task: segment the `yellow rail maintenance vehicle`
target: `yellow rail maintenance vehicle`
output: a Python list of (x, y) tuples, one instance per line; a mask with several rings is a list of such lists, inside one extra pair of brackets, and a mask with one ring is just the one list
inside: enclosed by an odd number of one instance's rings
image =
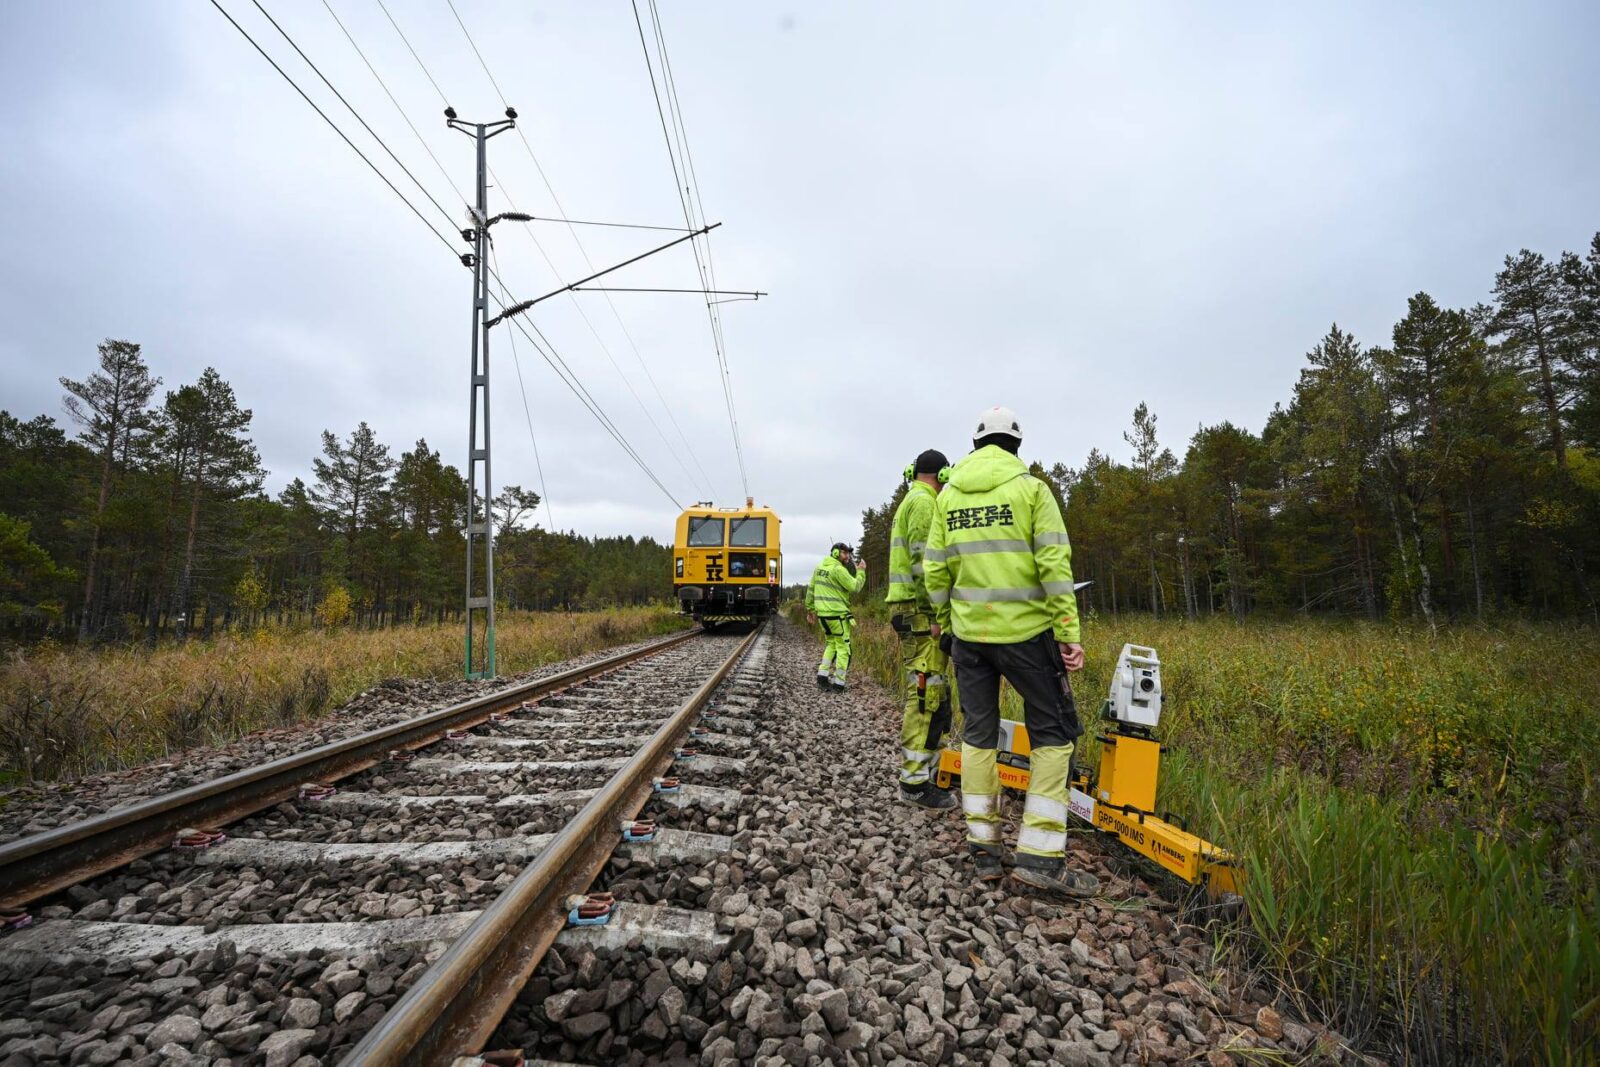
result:
[[(1122, 649), (1100, 717), (1108, 729), (1099, 735), (1099, 762), (1096, 774), (1074, 768), (1070, 784), (1069, 812), (1185, 880), (1203, 887), (1211, 898), (1224, 900), (1238, 893), (1243, 878), (1235, 857), (1215, 844), (1185, 830), (1169, 813), (1156, 813), (1157, 784), (1162, 746), (1155, 737), (1163, 702), (1159, 659), (1154, 648), (1129, 644)], [(1030, 777), (1028, 736), (1024, 724), (1002, 719), (998, 771), (1002, 786), (1025, 792)], [(945, 789), (961, 774), (960, 749), (942, 749), (935, 782)]]
[(674, 542), (674, 595), (682, 613), (691, 616), (709, 631), (727, 623), (757, 621), (777, 609), (782, 586), (781, 521), (769, 507), (757, 507), (750, 497), (742, 508), (715, 507), (707, 501), (686, 509), (677, 520)]

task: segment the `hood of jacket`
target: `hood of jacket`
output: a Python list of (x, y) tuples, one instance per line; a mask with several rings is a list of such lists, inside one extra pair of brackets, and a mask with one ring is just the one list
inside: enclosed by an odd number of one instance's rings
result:
[(988, 445), (971, 452), (952, 469), (948, 484), (963, 492), (978, 493), (990, 491), (1006, 482), (1026, 474), (1028, 468), (1018, 457), (995, 445)]

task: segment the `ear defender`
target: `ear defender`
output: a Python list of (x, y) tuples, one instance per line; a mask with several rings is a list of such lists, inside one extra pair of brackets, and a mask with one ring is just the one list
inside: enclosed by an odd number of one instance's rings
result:
[(951, 474), (952, 468), (947, 466), (940, 469), (937, 474), (937, 480), (942, 484), (947, 484)]
[(905, 467), (903, 471), (903, 480), (907, 482), (913, 481), (915, 477), (915, 463), (913, 462)]
[(830, 550), (830, 557), (837, 560), (841, 557), (840, 551), (837, 547)]

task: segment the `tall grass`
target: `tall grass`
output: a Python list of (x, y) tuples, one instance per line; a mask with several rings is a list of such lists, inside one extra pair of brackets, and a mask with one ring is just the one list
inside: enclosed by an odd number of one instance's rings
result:
[[(48, 644), (10, 651), (0, 666), (0, 781), (52, 780), (136, 765), (197, 745), (224, 742), (256, 729), (319, 717), (375, 683), (393, 677), (445, 679), (461, 676), (463, 631), (460, 624), (431, 624), (378, 630), (263, 630), (156, 648), (110, 647), (88, 650)], [(667, 608), (628, 608), (586, 613), (502, 613), (497, 620), (497, 663), (502, 674), (523, 671), (583, 653), (667, 632), (683, 625)]]
[[(1076, 682), (1081, 714), (1093, 719), (1124, 641), (1154, 645), (1161, 655), (1166, 695), (1160, 806), (1186, 816), (1189, 826), (1240, 853), (1247, 873), (1248, 951), (1303, 1000), (1301, 1008), (1360, 1040), (1391, 1048), (1402, 1061), (1420, 1063), (1595, 1063), (1600, 1057), (1600, 636), (1584, 628), (1537, 625), (1452, 630), (1435, 639), (1406, 627), (1301, 621), (1188, 623), (1126, 616), (1086, 622), (1087, 668)], [(855, 647), (861, 667), (891, 685), (898, 669), (893, 634), (882, 621), (864, 616)], [(1097, 759), (1092, 721), (1083, 758)]]

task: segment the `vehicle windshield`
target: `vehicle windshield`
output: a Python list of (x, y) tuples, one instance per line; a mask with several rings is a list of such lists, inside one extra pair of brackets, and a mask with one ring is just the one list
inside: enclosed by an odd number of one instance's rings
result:
[(731, 521), (729, 545), (739, 547), (766, 547), (766, 521), (762, 518), (736, 518)]
[(691, 517), (689, 523), (688, 546), (693, 547), (721, 547), (723, 543), (724, 520), (719, 517)]

